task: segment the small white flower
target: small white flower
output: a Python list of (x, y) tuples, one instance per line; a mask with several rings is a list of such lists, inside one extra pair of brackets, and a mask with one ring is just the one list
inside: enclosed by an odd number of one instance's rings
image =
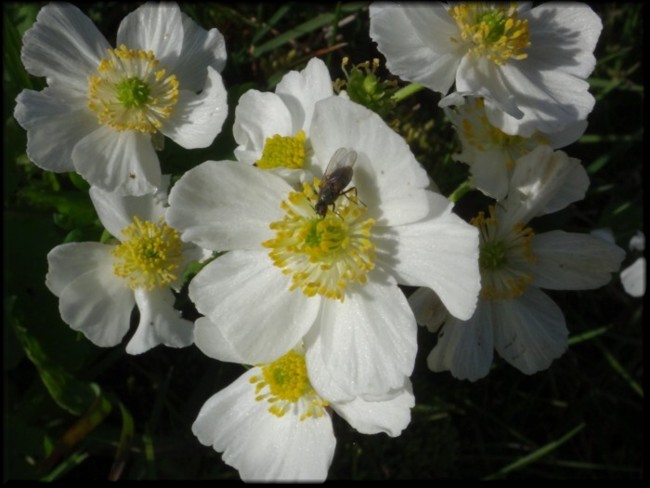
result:
[(619, 268), (625, 252), (615, 245), (592, 235), (553, 231), (537, 234), (527, 225), (532, 218), (559, 210), (583, 198), (589, 182), (585, 171), (577, 159), (570, 158), (561, 151), (553, 151), (547, 146), (540, 146), (516, 162), (507, 199), (490, 209), (489, 215), (481, 213), (471, 222), (480, 229), (480, 261), (482, 285), (479, 302), (473, 317), (465, 321), (450, 316), (439, 335), (439, 340), (428, 358), (429, 368), (437, 372), (449, 369), (454, 377), (474, 381), (488, 374), (494, 349), (507, 361), (524, 373), (531, 374), (549, 367), (552, 361), (564, 353), (568, 345), (568, 332), (562, 310), (540, 289), (569, 290), (593, 289), (605, 285)]
[(600, 18), (585, 4), (543, 3), (531, 9), (529, 4), (496, 4), (472, 2), (403, 4), (381, 2), (370, 5), (370, 35), (386, 58), (388, 70), (406, 80), (420, 84), (445, 95), (455, 82), (455, 90), (463, 96), (485, 97), (485, 107), (489, 122), (504, 132), (528, 137), (536, 131), (551, 133), (561, 130), (569, 124), (585, 119), (594, 107), (594, 98), (589, 94), (586, 80), (595, 66), (594, 49), (602, 28)]
[[(646, 262), (645, 257), (641, 256), (636, 259), (633, 263), (621, 271), (621, 282), (625, 291), (631, 296), (636, 297), (641, 297), (645, 294), (646, 282)], [(636, 235), (631, 238), (629, 244), (630, 251), (639, 251), (643, 252), (645, 247), (645, 237), (643, 232), (638, 231)]]
[(415, 404), (409, 381), (388, 400), (371, 402), (357, 399), (347, 402), (329, 402), (318, 394), (310, 382), (304, 357), (300, 349), (295, 349), (271, 363), (253, 367), (234, 382), (207, 400), (191, 428), (202, 444), (213, 447), (217, 452), (223, 453), (223, 461), (238, 470), (243, 481), (325, 481), (333, 457), (336, 443), (331, 417), (333, 409), (359, 431), (366, 434), (384, 432), (393, 437), (398, 436), (410, 421), (410, 410)]
[(309, 169), (313, 152), (310, 140), (312, 116), (317, 102), (333, 95), (332, 81), (325, 63), (317, 58), (312, 58), (302, 72), (289, 71), (278, 84), (274, 93), (250, 90), (242, 95), (235, 110), (235, 119), (233, 127), (233, 136), (238, 145), (234, 152), (236, 158), (240, 161), (276, 172), (285, 178), (296, 181), (300, 180), (301, 172), (293, 170)]
[(195, 343), (206, 354), (219, 360), (217, 326), (248, 365), (272, 361), (304, 339), (312, 384), (330, 400), (344, 400), (359, 396), (370, 399), (400, 386), (413, 370), (416, 351), (416, 321), (398, 284), (425, 285), (436, 290), (451, 313), (467, 320), (472, 314), (480, 287), (478, 268), (478, 238), (476, 230), (451, 212), (452, 204), (443, 196), (425, 190), (429, 180), (402, 138), (392, 131), (376, 114), (344, 98), (334, 96), (316, 103), (310, 130), (314, 153), (311, 170), (321, 177), (331, 157), (342, 147), (358, 155), (350, 183), (356, 190), (340, 196), (322, 217), (316, 213), (320, 181), (305, 182), (298, 191), (277, 175), (242, 163), (209, 161), (187, 172), (171, 190), (168, 221), (182, 233), (182, 238), (211, 250), (230, 251), (203, 268), (190, 283), (189, 293), (198, 310), (215, 325), (197, 325)]
[(21, 57), (27, 71), (33, 75), (47, 77), (48, 86), (41, 93), (26, 89), (18, 96), (14, 117), (27, 132), (27, 154), (34, 163), (43, 169), (56, 172), (76, 171), (94, 186), (123, 194), (140, 195), (153, 192), (161, 186), (161, 170), (155, 150), (164, 134), (186, 149), (208, 147), (220, 131), (227, 114), (226, 93), (219, 72), (223, 69), (226, 58), (224, 38), (216, 28), (206, 32), (180, 10), (175, 3), (146, 3), (125, 17), (118, 28), (117, 48), (113, 50), (91, 21), (75, 6), (65, 3), (51, 3), (42, 8), (35, 23), (24, 35)]
[(483, 98), (468, 97), (464, 103), (452, 109), (446, 107), (444, 111), (455, 127), (462, 146), (462, 152), (453, 155), (454, 159), (468, 164), (470, 168), (472, 185), (487, 195), (499, 200), (506, 198), (510, 178), (517, 160), (541, 144), (546, 144), (555, 149), (563, 147), (576, 141), (584, 132), (587, 126), (586, 120), (570, 124), (564, 130), (550, 134), (536, 131), (529, 137), (525, 137), (507, 134), (490, 124), (485, 111)]
[(165, 209), (155, 195), (135, 196), (120, 196), (92, 187), (90, 195), (102, 224), (121, 243), (107, 244), (91, 242), (61, 244), (54, 248), (47, 256), (49, 268), (46, 278), (46, 285), (59, 299), (59, 309), (62, 319), (75, 330), (79, 330), (96, 345), (106, 347), (117, 345), (129, 330), (134, 304), (139, 308), (140, 318), (138, 328), (126, 347), (128, 354), (140, 354), (159, 344), (175, 347), (185, 347), (193, 342), (193, 323), (181, 318), (179, 312), (175, 310), (172, 289), (178, 290), (182, 284), (181, 274), (189, 262), (202, 258), (204, 251), (192, 244), (182, 244), (179, 234), (164, 222)]

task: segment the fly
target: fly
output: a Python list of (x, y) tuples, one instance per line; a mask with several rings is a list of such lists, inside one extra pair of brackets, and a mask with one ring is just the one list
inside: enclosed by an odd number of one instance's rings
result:
[(338, 197), (352, 191), (356, 192), (356, 187), (352, 187), (345, 191), (345, 189), (352, 179), (353, 173), (353, 167), (357, 159), (357, 155), (356, 151), (345, 148), (339, 148), (333, 155), (330, 160), (326, 169), (320, 185), (317, 201), (314, 208), (317, 214), (324, 218), (330, 205), (335, 213), (335, 203)]

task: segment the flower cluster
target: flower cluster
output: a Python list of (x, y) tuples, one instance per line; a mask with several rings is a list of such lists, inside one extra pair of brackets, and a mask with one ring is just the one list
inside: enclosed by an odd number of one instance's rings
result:
[[(179, 175), (170, 189), (157, 155), (166, 136), (184, 149), (208, 148), (223, 129), (229, 109), (221, 74), (227, 60), (224, 38), (216, 28), (204, 30), (172, 3), (146, 3), (122, 19), (114, 49), (77, 6), (55, 3), (43, 7), (23, 40), (22, 61), (29, 73), (48, 79), (43, 91), (24, 90), (18, 97), (14, 117), (27, 132), (27, 154), (34, 164), (53, 172), (77, 172), (91, 185), (89, 194), (99, 219), (111, 237), (103, 242), (64, 243), (49, 252), (46, 285), (59, 300), (61, 318), (99, 347), (119, 345), (128, 332), (135, 304), (139, 313), (138, 326), (125, 347), (128, 354), (141, 354), (156, 346), (184, 347), (194, 343), (209, 358), (251, 366), (240, 378), (205, 401), (191, 429), (201, 443), (212, 447), (248, 481), (324, 481), (337, 446), (331, 419), (335, 412), (360, 433), (398, 436), (408, 425), (415, 400), (410, 380), (417, 354), (417, 322), (442, 330), (427, 363), (433, 371), (450, 370), (455, 377), (474, 380), (488, 374), (494, 350), (527, 375), (546, 368), (566, 350), (568, 333), (562, 312), (540, 289), (592, 289), (606, 284), (622, 263), (623, 250), (594, 236), (553, 231), (536, 234), (529, 224), (534, 217), (555, 212), (584, 197), (589, 181), (579, 161), (558, 150), (581, 136), (594, 103), (585, 80), (594, 66), (593, 50), (601, 29), (599, 18), (586, 6), (521, 6), (372, 4), (370, 8), (370, 33), (394, 74), (446, 95), (440, 104), (457, 130), (463, 151), (454, 156), (471, 167), (470, 184), (496, 201), (468, 223), (454, 213), (454, 202), (439, 192), (407, 144), (382, 118), (395, 107), (394, 84), (382, 84), (375, 72), (353, 70), (346, 91), (335, 90), (326, 64), (315, 57), (300, 71), (287, 72), (272, 92), (245, 91), (234, 109), (232, 160), (208, 160)], [(174, 308), (175, 298), (186, 283), (189, 299), (201, 317), (192, 322)], [(185, 270), (195, 261), (204, 265), (190, 280)], [(422, 287), (408, 298), (401, 287)]]

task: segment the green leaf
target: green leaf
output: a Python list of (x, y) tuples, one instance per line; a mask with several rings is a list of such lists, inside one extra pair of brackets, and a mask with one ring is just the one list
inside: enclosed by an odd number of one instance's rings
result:
[(39, 342), (27, 329), (15, 320), (13, 326), (17, 338), (29, 359), (36, 367), (43, 383), (56, 403), (65, 410), (75, 415), (79, 415), (88, 409), (93, 403), (97, 396), (97, 390), (89, 384), (78, 380), (57, 364), (53, 363), (43, 350)]

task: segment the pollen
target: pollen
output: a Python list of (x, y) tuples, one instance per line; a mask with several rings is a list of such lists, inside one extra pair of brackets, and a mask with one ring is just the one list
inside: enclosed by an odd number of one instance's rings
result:
[(449, 13), (458, 26), (461, 39), (452, 38), (453, 42), (466, 44), (470, 55), (480, 57), (486, 57), (497, 65), (503, 65), (510, 60), (522, 60), (527, 58), (526, 49), (531, 45), (529, 37), (528, 21), (519, 19), (516, 6), (513, 2), (508, 6), (493, 6), (488, 4), (468, 2), (455, 5), (449, 9)]
[(458, 129), (464, 142), (482, 152), (494, 149), (498, 149), (507, 155), (506, 164), (508, 168), (513, 168), (516, 160), (528, 153), (539, 145), (548, 145), (549, 140), (536, 130), (529, 138), (516, 135), (510, 135), (493, 126), (489, 121), (485, 110), (483, 98), (475, 98), (458, 107), (460, 122)]
[(317, 189), (321, 183), (315, 178), (313, 184), (303, 183), (303, 192), (291, 192), (281, 206), (286, 212), (283, 219), (270, 224), (270, 228), (275, 232), (275, 237), (261, 244), (270, 250), (269, 255), (273, 262), (282, 272), (291, 276), (291, 290), (298, 288), (309, 297), (317, 295), (332, 299), (344, 301), (346, 289), (350, 283), (357, 282), (362, 284), (366, 282), (366, 275), (374, 268), (375, 246), (370, 239), (375, 220), (363, 217), (368, 208), (355, 196), (341, 195), (336, 201), (334, 210), (329, 210), (323, 218), (316, 213), (315, 206), (318, 200)]
[(278, 417), (282, 417), (288, 412), (293, 412), (298, 414), (301, 421), (310, 418), (319, 418), (326, 414), (327, 402), (320, 398), (311, 385), (308, 378), (306, 365), (303, 354), (293, 350), (271, 363), (261, 366), (261, 374), (250, 378), (250, 382), (255, 385), (255, 401), (265, 401), (269, 403), (268, 411)]
[(532, 274), (527, 270), (530, 263), (534, 263), (537, 259), (531, 248), (531, 241), (534, 236), (533, 230), (520, 224), (516, 224), (509, 229), (501, 229), (495, 216), (495, 207), (491, 206), (488, 218), (482, 211), (469, 222), (479, 228), (480, 238), (479, 265), (482, 283), (481, 298), (488, 300), (509, 300), (522, 295), (533, 280)]
[(306, 133), (301, 129), (295, 136), (282, 136), (276, 133), (273, 137), (266, 138), (262, 158), (257, 161), (256, 165), (263, 169), (268, 169), (282, 167), (290, 169), (299, 169), (305, 167), (306, 151)]
[(153, 134), (159, 130), (165, 120), (170, 117), (178, 100), (179, 85), (175, 75), (167, 75), (167, 69), (159, 66), (159, 62), (151, 51), (128, 49), (124, 44), (116, 49), (109, 49), (107, 57), (101, 60), (96, 73), (88, 78), (88, 107), (96, 113), (100, 124), (106, 125), (119, 132), (127, 130)]
[(134, 216), (133, 223), (122, 230), (123, 241), (113, 250), (114, 262), (114, 273), (125, 280), (128, 287), (132, 289), (141, 288), (151, 290), (168, 286), (177, 279), (182, 257), (182, 243), (178, 232), (167, 225), (162, 219), (157, 223), (143, 221)]

